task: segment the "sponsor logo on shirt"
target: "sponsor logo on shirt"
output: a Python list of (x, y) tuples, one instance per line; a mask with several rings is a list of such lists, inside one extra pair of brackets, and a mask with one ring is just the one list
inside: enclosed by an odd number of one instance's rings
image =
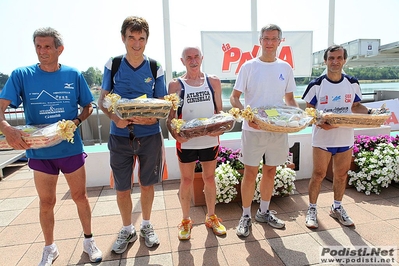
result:
[(209, 91), (199, 91), (201, 92), (197, 92), (189, 93), (187, 95), (187, 103), (193, 103), (202, 102), (206, 102), (211, 100), (211, 96)]
[(74, 89), (74, 85), (73, 87), (74, 83), (65, 83), (64, 86), (65, 89)]
[(333, 97), (332, 101), (335, 102), (339, 102), (341, 100), (341, 96), (340, 95), (336, 95), (338, 96)]
[(328, 104), (328, 95), (326, 95), (322, 97), (320, 99), (320, 104)]
[(282, 74), (281, 75), (280, 73), (279, 80), (284, 81), (285, 79)]
[(144, 79), (144, 82), (147, 83), (151, 82), (152, 80), (152, 78), (150, 77), (146, 77), (148, 78)]
[(328, 109), (327, 108), (322, 111), (324, 112), (340, 113), (349, 113), (349, 107), (347, 106), (343, 107), (336, 107)]
[(352, 95), (350, 94), (345, 94), (345, 103), (348, 103), (352, 102)]

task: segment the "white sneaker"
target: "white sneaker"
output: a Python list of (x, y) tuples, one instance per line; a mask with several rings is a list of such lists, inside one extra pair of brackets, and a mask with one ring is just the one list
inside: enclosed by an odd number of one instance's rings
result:
[(316, 229), (318, 228), (317, 213), (317, 209), (314, 207), (309, 207), (307, 213), (305, 221), (305, 223), (307, 227), (312, 229)]
[(116, 241), (113, 245), (111, 250), (117, 254), (121, 254), (126, 251), (127, 248), (129, 243), (131, 243), (137, 240), (137, 236), (135, 228), (133, 226), (133, 231), (131, 232), (126, 231), (125, 229), (121, 229), (119, 233)]
[(83, 251), (88, 254), (89, 258), (91, 262), (101, 262), (102, 260), (102, 254), (101, 250), (99, 250), (93, 238), (89, 238), (91, 239), (85, 239), (83, 242)]
[(349, 227), (350, 226), (354, 226), (354, 222), (353, 221), (348, 215), (341, 204), (339, 208), (334, 208), (334, 204), (333, 206), (332, 204), (330, 212), (330, 216), (335, 219), (336, 219), (342, 224)]
[(140, 236), (144, 238), (145, 240), (145, 245), (150, 248), (154, 246), (155, 245), (159, 245), (159, 240), (157, 235), (154, 231), (153, 226), (150, 224), (141, 227), (140, 232)]
[(236, 231), (236, 235), (240, 237), (248, 237), (250, 233), (250, 229), (252, 224), (252, 222), (251, 218), (247, 215), (240, 217), (239, 225), (237, 227)]
[(285, 222), (275, 216), (276, 213), (277, 215), (277, 212), (273, 210), (266, 210), (268, 211), (264, 214), (262, 214), (260, 210), (259, 208), (255, 216), (255, 220), (262, 223), (266, 223), (275, 228), (280, 229), (285, 227)]
[(43, 252), (42, 259), (40, 263), (39, 262), (39, 266), (51, 266), (54, 261), (58, 258), (59, 254), (59, 252), (57, 246), (55, 246), (55, 248), (48, 247), (44, 247)]

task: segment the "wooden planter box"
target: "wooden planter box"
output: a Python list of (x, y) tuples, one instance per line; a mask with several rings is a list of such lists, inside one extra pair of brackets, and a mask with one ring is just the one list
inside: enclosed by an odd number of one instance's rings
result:
[[(326, 179), (331, 182), (333, 182), (332, 162), (332, 160), (331, 159), (327, 170), (327, 171), (325, 179)], [(357, 166), (354, 161), (355, 157), (352, 157), (350, 168), (350, 170), (354, 171), (357, 170)], [(349, 185), (348, 181), (348, 177), (347, 175), (346, 184), (346, 188), (350, 188), (354, 186), (350, 185)]]
[(204, 183), (202, 177), (202, 172), (195, 172), (193, 184), (192, 189), (192, 195), (191, 199), (194, 206), (201, 206), (206, 205), (204, 191), (203, 193)]

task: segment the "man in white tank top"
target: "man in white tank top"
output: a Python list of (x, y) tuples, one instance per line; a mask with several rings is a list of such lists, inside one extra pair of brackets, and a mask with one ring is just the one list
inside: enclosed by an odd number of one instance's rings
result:
[(214, 176), (217, 160), (219, 141), (218, 135), (203, 136), (190, 139), (187, 139), (180, 136), (171, 127), (171, 120), (174, 118), (179, 118), (187, 121), (196, 118), (209, 118), (222, 110), (221, 87), (221, 81), (215, 76), (208, 76), (201, 71), (201, 66), (203, 58), (201, 51), (198, 47), (186, 47), (183, 51), (181, 60), (186, 69), (186, 73), (179, 78), (171, 81), (168, 88), (168, 94), (177, 93), (182, 99), (182, 104), (177, 111), (172, 110), (167, 121), (167, 126), (171, 134), (176, 140), (176, 148), (181, 176), (181, 181), (179, 191), (179, 195), (183, 216), (182, 222), (179, 226), (178, 238), (181, 240), (188, 240), (191, 236), (192, 221), (190, 218), (190, 211), (191, 189), (194, 178), (195, 167), (198, 160), (201, 162), (202, 170), (202, 175), (204, 182), (204, 191), (207, 208), (207, 214), (205, 220), (205, 225), (213, 230), (216, 235), (226, 235), (226, 229), (220, 222), (219, 218), (215, 215), (216, 190), (215, 176)]

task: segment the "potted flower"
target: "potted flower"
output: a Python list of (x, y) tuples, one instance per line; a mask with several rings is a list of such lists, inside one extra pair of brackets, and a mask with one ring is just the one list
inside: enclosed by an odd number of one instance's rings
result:
[(243, 176), (231, 165), (229, 161), (221, 163), (216, 169), (215, 172), (216, 194), (216, 203), (228, 203), (234, 201), (239, 193), (240, 188), (238, 186)]
[[(221, 146), (219, 146), (219, 150), (217, 160), (217, 166), (221, 165), (221, 164), (229, 162), (231, 166), (235, 169), (240, 171), (244, 169), (244, 165), (243, 164), (239, 159), (241, 151), (240, 149), (235, 149), (228, 148)], [(200, 162), (197, 160), (195, 168), (195, 172), (202, 172), (202, 168)]]
[(359, 135), (355, 137), (354, 148), (353, 146), (354, 163), (358, 166), (355, 171), (351, 170), (348, 172), (349, 180), (349, 184), (354, 186), (359, 192), (364, 192), (367, 196), (372, 193), (379, 194), (383, 187), (388, 187), (392, 181), (399, 182), (399, 148), (397, 147), (399, 140), (399, 136), (393, 137), (388, 135), (372, 136)]
[(294, 181), (296, 180), (296, 173), (292, 168), (288, 167), (285, 165), (279, 165), (281, 166), (277, 166), (276, 173), (274, 181), (274, 185), (273, 196), (279, 196), (284, 197), (293, 194), (295, 189), (296, 189)]
[(240, 149), (233, 149), (220, 146), (219, 147), (219, 153), (217, 159), (217, 166), (218, 166), (224, 163), (230, 163), (231, 167), (235, 169), (236, 170), (241, 170), (245, 169), (243, 164), (239, 159), (241, 151)]

